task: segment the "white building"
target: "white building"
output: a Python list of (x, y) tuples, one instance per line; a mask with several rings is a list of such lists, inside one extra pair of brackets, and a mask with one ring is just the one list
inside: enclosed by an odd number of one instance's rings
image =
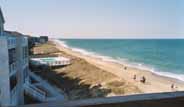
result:
[(29, 79), (28, 74), (29, 69), (28, 68), (28, 42), (27, 37), (20, 36), (16, 35), (12, 35), (11, 33), (7, 32), (4, 31), (4, 25), (5, 21), (3, 17), (2, 11), (0, 9), (0, 105), (12, 105), (23, 104), (24, 102), (24, 90), (23, 86), (26, 81), (27, 78), (27, 80)]
[[(32, 72), (29, 71), (29, 67), (28, 46), (28, 38), (20, 34), (6, 31), (4, 31), (4, 25), (5, 21), (0, 7), (0, 106), (12, 106), (24, 104), (24, 94), (26, 94), (41, 102), (44, 102), (56, 100), (63, 100), (64, 98), (63, 94), (58, 90), (58, 91), (49, 84), (44, 80)], [(42, 87), (45, 91), (42, 90), (37, 87)], [(36, 83), (32, 83), (32, 80), (36, 81)]]

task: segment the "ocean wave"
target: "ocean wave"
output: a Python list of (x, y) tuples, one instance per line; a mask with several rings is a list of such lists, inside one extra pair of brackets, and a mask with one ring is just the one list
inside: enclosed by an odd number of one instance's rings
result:
[(93, 52), (85, 50), (85, 49), (78, 48), (70, 46), (67, 45), (66, 41), (63, 41), (55, 39), (54, 41), (53, 39), (53, 41), (62, 46), (66, 48), (70, 48), (72, 50), (76, 52), (78, 52), (84, 55), (91, 56), (91, 57), (98, 58), (104, 61), (112, 62), (128, 66), (128, 67), (132, 67), (143, 70), (149, 71), (153, 73), (158, 75), (167, 77), (180, 80), (183, 81), (184, 81), (184, 75), (182, 74), (176, 74), (169, 72), (160, 71), (160, 70), (153, 67), (154, 66), (147, 65), (143, 63), (133, 62), (131, 62), (127, 59), (118, 57), (114, 58), (113, 58), (109, 56), (105, 56), (98, 53)]

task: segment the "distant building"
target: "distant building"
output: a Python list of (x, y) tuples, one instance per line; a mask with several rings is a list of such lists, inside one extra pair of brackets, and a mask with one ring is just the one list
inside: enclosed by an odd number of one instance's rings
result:
[(31, 48), (37, 44), (41, 43), (40, 42), (40, 38), (39, 37), (35, 37), (29, 36), (28, 39), (29, 47)]
[(44, 43), (48, 42), (48, 36), (40, 36), (40, 43)]
[(29, 45), (30, 48), (36, 45), (41, 44), (48, 42), (48, 36), (42, 36), (38, 37), (30, 36), (26, 36), (28, 37), (28, 41)]

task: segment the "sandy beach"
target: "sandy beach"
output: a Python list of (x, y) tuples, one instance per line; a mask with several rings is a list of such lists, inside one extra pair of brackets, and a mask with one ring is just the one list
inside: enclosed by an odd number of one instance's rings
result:
[[(144, 93), (149, 93), (162, 92), (179, 91), (183, 91), (184, 89), (184, 82), (171, 78), (166, 77), (155, 74), (150, 71), (143, 70), (131, 67), (126, 66), (128, 65), (116, 63), (115, 62), (105, 61), (100, 58), (93, 57), (88, 55), (85, 55), (79, 52), (74, 51), (71, 49), (61, 45), (56, 42), (52, 41), (53, 42), (55, 43), (57, 48), (62, 51), (66, 52), (68, 54), (73, 56), (78, 57), (85, 60), (89, 63), (105, 71), (113, 74), (119, 77), (119, 79), (122, 79), (136, 86)], [(141, 83), (140, 80), (142, 77), (143, 75), (146, 79), (146, 83)], [(171, 89), (171, 84), (175, 84), (175, 88), (173, 89)], [(132, 79), (134, 78), (134, 75), (136, 75), (136, 80)]]
[(142, 92), (138, 87), (131, 83), (125, 80), (110, 72), (104, 70), (95, 65), (90, 63), (86, 60), (75, 55), (73, 55), (66, 51), (60, 48), (62, 48), (63, 47), (58, 47), (54, 44), (52, 42), (48, 42), (48, 43), (43, 44), (33, 47), (32, 52), (34, 53), (30, 56), (33, 57), (45, 57), (62, 56), (71, 59), (71, 64), (66, 66), (62, 66), (51, 68), (44, 69), (31, 65), (31, 69), (32, 71), (36, 71), (35, 73), (40, 76), (45, 80), (46, 80), (54, 86), (55, 86), (62, 90), (66, 95), (68, 100), (74, 100), (92, 98), (102, 97), (119, 96), (125, 95), (138, 94), (142, 93)]
[[(63, 66), (54, 68), (36, 70), (32, 69), (32, 71), (37, 71), (36, 74), (39, 75), (53, 85), (64, 91), (69, 101), (70, 100), (74, 100), (92, 98), (103, 97), (120, 96), (137, 94), (150, 93), (164, 92), (179, 91), (184, 91), (184, 82), (171, 78), (160, 76), (153, 73), (149, 71), (139, 69), (127, 66), (126, 64), (121, 64), (104, 60), (100, 58), (83, 54), (79, 52), (73, 51), (72, 49), (57, 43), (56, 41), (50, 41), (50, 42), (36, 46), (32, 49), (33, 53), (32, 57), (43, 57), (62, 56), (71, 59), (71, 64), (67, 66)], [(145, 83), (140, 82), (143, 75), (146, 79)], [(175, 89), (171, 89), (171, 84), (175, 84)], [(134, 75), (136, 75), (136, 79), (134, 79)], [(36, 68), (33, 65), (32, 68)]]

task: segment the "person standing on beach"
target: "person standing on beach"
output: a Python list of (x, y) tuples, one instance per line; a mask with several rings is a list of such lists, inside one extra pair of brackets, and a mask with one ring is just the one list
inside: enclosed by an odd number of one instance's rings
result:
[(136, 75), (134, 75), (133, 79), (136, 80)]
[(178, 87), (174, 85), (176, 84), (172, 83), (174, 84), (171, 84), (171, 89), (172, 91)]
[(171, 84), (171, 89), (174, 89), (174, 84)]
[(125, 65), (124, 70), (127, 70), (127, 67)]

